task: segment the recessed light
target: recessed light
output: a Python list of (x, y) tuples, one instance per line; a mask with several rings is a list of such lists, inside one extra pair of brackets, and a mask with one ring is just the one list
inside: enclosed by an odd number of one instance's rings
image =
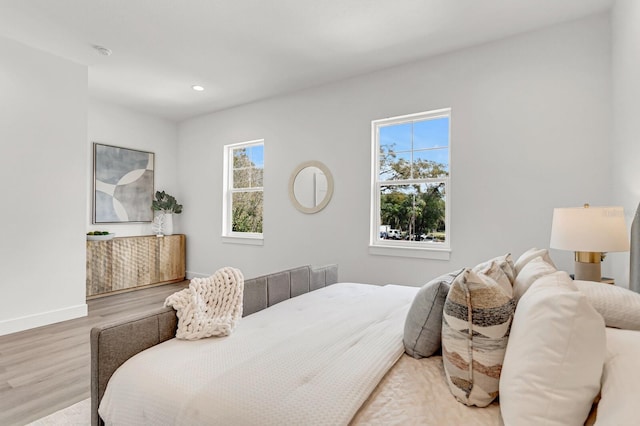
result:
[(204, 87), (199, 85), (193, 85), (192, 88), (193, 90), (198, 91), (204, 91)]
[(103, 46), (97, 45), (92, 45), (93, 48), (101, 54), (105, 56), (110, 56), (112, 53), (113, 52), (109, 49)]

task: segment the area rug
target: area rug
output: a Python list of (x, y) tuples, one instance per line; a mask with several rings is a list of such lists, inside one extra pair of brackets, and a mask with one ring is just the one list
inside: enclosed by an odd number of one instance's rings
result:
[(26, 426), (58, 426), (62, 425), (67, 426), (89, 426), (91, 423), (91, 416), (90, 407), (91, 409), (90, 397), (71, 406), (58, 411), (50, 415), (31, 423)]

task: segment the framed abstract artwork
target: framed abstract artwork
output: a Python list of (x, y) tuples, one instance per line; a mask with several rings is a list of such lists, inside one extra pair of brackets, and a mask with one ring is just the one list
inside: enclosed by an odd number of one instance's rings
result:
[(93, 147), (94, 160), (93, 203), (93, 224), (106, 223), (148, 222), (153, 221), (153, 212), (151, 208), (154, 192), (154, 153), (102, 144), (94, 142)]

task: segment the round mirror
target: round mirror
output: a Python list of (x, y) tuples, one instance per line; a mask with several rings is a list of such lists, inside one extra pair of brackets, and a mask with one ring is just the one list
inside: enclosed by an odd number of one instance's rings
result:
[(315, 213), (323, 209), (329, 202), (332, 196), (334, 183), (331, 173), (323, 163), (316, 161), (309, 161), (299, 165), (294, 171), (291, 176), (289, 184), (289, 196), (294, 206), (300, 211), (304, 213)]

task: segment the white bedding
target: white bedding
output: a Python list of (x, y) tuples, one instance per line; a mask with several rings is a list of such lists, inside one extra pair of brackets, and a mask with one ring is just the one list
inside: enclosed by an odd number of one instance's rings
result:
[(425, 426), (460, 425), (487, 426), (498, 426), (503, 424), (500, 415), (499, 403), (495, 401), (485, 408), (467, 406), (457, 401), (450, 391), (447, 384), (441, 356), (435, 355), (428, 358), (415, 359), (405, 353), (381, 381), (351, 421), (350, 426), (378, 425), (391, 426), (420, 425)]
[(343, 282), (293, 298), (242, 319), (233, 334), (227, 337), (189, 341), (169, 340), (133, 357), (117, 370), (111, 379), (101, 403), (99, 413), (106, 423), (115, 425), (206, 424), (262, 425), (277, 424), (347, 424), (382, 378), (404, 351), (402, 336), (405, 317), (418, 288), (388, 285), (383, 287)]

